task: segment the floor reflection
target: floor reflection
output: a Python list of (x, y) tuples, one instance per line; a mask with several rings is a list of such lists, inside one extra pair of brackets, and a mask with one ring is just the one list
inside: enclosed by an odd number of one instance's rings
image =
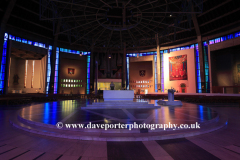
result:
[[(186, 124), (195, 123), (196, 121), (201, 122), (209, 121), (217, 116), (217, 112), (213, 111), (209, 107), (205, 107), (201, 105), (187, 103), (183, 103), (183, 106), (171, 107), (173, 106), (161, 106), (161, 108), (155, 109), (106, 109), (84, 110), (79, 109), (85, 106), (94, 102), (99, 102), (102, 100), (66, 100), (64, 101), (50, 102), (31, 106), (24, 108), (20, 111), (19, 115), (25, 119), (42, 123), (55, 125), (58, 122), (64, 120), (64, 123), (86, 123), (90, 122), (102, 124), (111, 123), (125, 123), (129, 124), (135, 122), (139, 124), (142, 123), (161, 124), (165, 123)], [(157, 100), (138, 100), (134, 100), (136, 103), (141, 102), (147, 102), (158, 107)]]

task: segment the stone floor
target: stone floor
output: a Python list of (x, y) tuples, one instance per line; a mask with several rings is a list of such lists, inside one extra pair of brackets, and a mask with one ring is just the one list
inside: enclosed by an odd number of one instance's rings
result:
[[(220, 114), (228, 116), (229, 119), (227, 127), (221, 129), (210, 133), (192, 137), (169, 140), (146, 141), (128, 142), (109, 142), (74, 140), (57, 138), (37, 135), (22, 131), (11, 126), (9, 120), (18, 110), (23, 108), (23, 106), (16, 106), (0, 107), (0, 159), (20, 159), (24, 160), (33, 159), (42, 159), (46, 160), (57, 159), (65, 159), (69, 160), (73, 159), (90, 160), (99, 159), (103, 160), (107, 159), (132, 160), (138, 160), (145, 159), (149, 160), (154, 159), (182, 159), (186, 160), (191, 159), (240, 159), (240, 109), (238, 105), (231, 104), (227, 105), (220, 104), (216, 105), (200, 104), (202, 105), (190, 104), (186, 104), (185, 109), (177, 108), (173, 110), (168, 108), (163, 108), (166, 112), (160, 116), (166, 116), (169, 118), (179, 116), (181, 121), (189, 117), (184, 116), (186, 113), (193, 112), (197, 118), (204, 120), (208, 119), (215, 114), (215, 110)], [(61, 102), (45, 103), (34, 107), (35, 112), (30, 117), (31, 109), (22, 113), (22, 115), (29, 119), (39, 121), (43, 123), (53, 124), (63, 119), (72, 123), (77, 121), (80, 122), (86, 121), (87, 116), (83, 113), (81, 115), (85, 118), (73, 115), (80, 111), (75, 108), (81, 103), (84, 107), (88, 102), (83, 101), (79, 102), (63, 101)], [(134, 117), (145, 117), (155, 112), (142, 110), (142, 112), (136, 112), (130, 109), (127, 116), (121, 112), (113, 112), (114, 116), (120, 119), (130, 119)], [(103, 117), (99, 115), (93, 115), (87, 120), (96, 120), (104, 123)], [(201, 114), (202, 110), (207, 113), (209, 109), (213, 109), (206, 116)], [(47, 107), (55, 104), (55, 108)], [(63, 104), (61, 109), (57, 104)], [(59, 109), (65, 112), (57, 112)], [(176, 121), (179, 118), (172, 118)], [(43, 105), (45, 109), (41, 110)], [(195, 109), (191, 108), (195, 105)], [(106, 114), (110, 114), (107, 110)]]

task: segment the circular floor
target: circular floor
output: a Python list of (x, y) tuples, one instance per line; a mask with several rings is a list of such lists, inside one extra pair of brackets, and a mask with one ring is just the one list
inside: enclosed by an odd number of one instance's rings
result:
[[(218, 113), (208, 107), (204, 107), (201, 105), (187, 103), (183, 103), (183, 106), (172, 107), (164, 106), (160, 106), (157, 104), (157, 100), (146, 100), (148, 104), (144, 105), (144, 100), (136, 100), (130, 104), (119, 103), (115, 105), (104, 104), (103, 102), (96, 100), (89, 100), (85, 101), (77, 100), (68, 100), (64, 101), (52, 102), (34, 105), (21, 109), (18, 113), (17, 117), (10, 122), (17, 128), (33, 133), (55, 137), (60, 137), (72, 139), (94, 140), (103, 141), (136, 141), (140, 140), (145, 141), (153, 140), (170, 139), (193, 136), (210, 132), (221, 128), (227, 124), (227, 121), (225, 117), (219, 117)], [(100, 129), (96, 128), (96, 125), (100, 125), (102, 124), (137, 124), (141, 126), (140, 124), (148, 124), (148, 127), (152, 125), (152, 128), (141, 128), (129, 129), (129, 126), (123, 129), (119, 126), (115, 129)], [(72, 129), (66, 128), (66, 124), (84, 124), (84, 129)], [(196, 128), (187, 128), (182, 129), (178, 127), (181, 125), (186, 125), (189, 127), (195, 127), (190, 124), (200, 126)], [(96, 123), (95, 127), (91, 129), (85, 128), (91, 121), (91, 125)], [(98, 106), (98, 103), (101, 109), (87, 109), (93, 106)], [(165, 129), (165, 125), (169, 126), (175, 124), (176, 127)], [(63, 126), (63, 128), (59, 129), (59, 121)], [(104, 109), (101, 107), (105, 105), (105, 106), (109, 107)], [(145, 106), (144, 108), (139, 108), (139, 106)], [(113, 108), (117, 106), (119, 107), (117, 109)], [(156, 124), (160, 124), (157, 127)]]

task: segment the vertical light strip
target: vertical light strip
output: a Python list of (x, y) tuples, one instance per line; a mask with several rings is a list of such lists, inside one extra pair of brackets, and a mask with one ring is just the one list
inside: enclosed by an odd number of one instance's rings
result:
[(126, 57), (127, 65), (127, 90), (129, 90), (129, 57)]
[(201, 86), (201, 81), (200, 68), (199, 53), (199, 51), (198, 44), (195, 44), (196, 56), (196, 65), (197, 79), (197, 93), (202, 93)]
[(34, 71), (35, 61), (34, 59), (32, 62), (32, 71), (31, 84), (31, 88), (33, 88), (34, 75)]
[(47, 60), (47, 77), (46, 90), (46, 94), (50, 93), (49, 92), (50, 84), (51, 68), (51, 60), (50, 60), (52, 52), (52, 46), (49, 45), (48, 53)]
[(7, 61), (6, 57), (7, 53), (7, 46), (8, 34), (6, 33), (5, 32), (4, 37), (3, 49), (2, 54), (1, 68), (0, 75), (0, 93), (3, 93), (5, 89), (4, 81), (5, 81), (6, 65), (6, 61)]
[(161, 69), (161, 92), (164, 92), (164, 66), (163, 62), (164, 64), (163, 57), (163, 51), (160, 51), (160, 59), (161, 65), (160, 63)]
[(24, 84), (24, 88), (26, 88), (27, 76), (27, 70), (28, 64), (28, 60), (25, 60), (25, 71)]
[(59, 49), (60, 48), (56, 47), (56, 53), (55, 68), (54, 83), (54, 94), (57, 94), (58, 88), (58, 76), (59, 62)]
[(203, 42), (203, 46), (204, 60), (205, 74), (205, 79), (206, 93), (210, 93), (210, 89), (209, 76), (209, 69), (208, 54), (208, 47), (207, 42)]
[(155, 84), (155, 92), (158, 92), (158, 86), (157, 88), (158, 83), (157, 76), (157, 55), (154, 55), (154, 66), (155, 72), (153, 73), (155, 73), (154, 77), (155, 81), (154, 80)]
[(88, 52), (87, 59), (87, 82), (86, 91), (88, 95), (90, 92), (90, 62), (91, 52)]

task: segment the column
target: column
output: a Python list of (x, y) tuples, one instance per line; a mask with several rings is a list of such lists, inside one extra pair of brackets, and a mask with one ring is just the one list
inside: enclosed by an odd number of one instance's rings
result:
[(125, 88), (126, 86), (126, 42), (124, 42), (123, 55), (123, 57), (122, 61), (123, 59), (122, 66), (122, 88)]
[(92, 40), (91, 51), (90, 66), (90, 92), (91, 94), (94, 90), (94, 83), (95, 75), (94, 77), (95, 73), (95, 69), (94, 71), (95, 66), (94, 68), (95, 64), (95, 57), (94, 59), (95, 55), (93, 52), (94, 50), (94, 40)]
[(159, 88), (158, 92), (161, 92), (160, 88), (161, 88), (160, 84), (161, 86), (161, 78), (160, 74), (161, 76), (160, 67), (161, 67), (160, 64), (160, 47), (158, 34), (156, 34), (157, 49), (157, 79), (158, 85), (157, 83), (158, 87), (158, 90)]
[[(58, 68), (56, 71), (56, 63), (58, 63), (59, 57), (59, 48), (57, 48), (58, 34), (56, 33), (60, 32), (60, 28), (61, 22), (60, 19), (57, 23), (56, 30), (55, 34), (53, 38), (53, 44), (52, 53), (50, 58), (51, 64), (51, 70), (49, 92), (47, 93), (51, 94), (55, 94), (58, 93), (58, 89), (57, 91), (56, 89), (54, 93), (54, 86), (55, 88), (59, 88), (58, 85)], [(56, 76), (56, 80), (55, 78)]]
[(201, 36), (198, 36), (198, 43), (199, 55), (200, 69), (201, 83), (201, 87), (202, 93), (205, 93), (206, 92), (205, 77), (204, 62), (203, 47)]

